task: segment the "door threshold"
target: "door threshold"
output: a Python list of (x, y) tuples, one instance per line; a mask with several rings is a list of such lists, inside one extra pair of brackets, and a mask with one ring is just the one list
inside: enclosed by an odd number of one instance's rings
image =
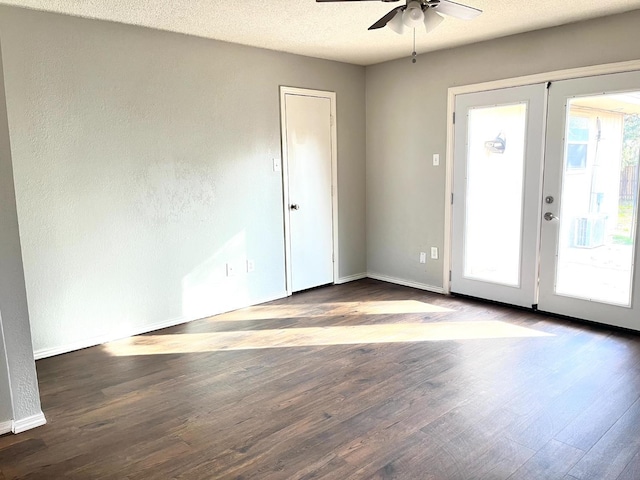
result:
[(502, 302), (451, 292), (450, 294), (455, 297), (489, 304), (501, 306), (513, 309), (530, 312), (547, 317), (551, 317), (555, 319), (562, 320), (594, 328), (605, 332), (605, 331), (629, 334), (640, 338), (640, 331), (608, 324), (560, 314), (538, 310), (538, 305), (534, 304), (530, 308), (526, 307), (518, 306)]

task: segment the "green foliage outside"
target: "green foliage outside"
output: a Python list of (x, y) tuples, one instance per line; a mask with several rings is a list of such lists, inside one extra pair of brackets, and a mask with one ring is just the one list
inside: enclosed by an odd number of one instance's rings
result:
[[(631, 166), (635, 166), (639, 164), (640, 152), (640, 114), (624, 115), (623, 145), (622, 152), (622, 169)], [(633, 245), (633, 221), (635, 213), (635, 202), (632, 200), (621, 201), (619, 203), (617, 228), (612, 236), (612, 243), (618, 245)]]
[(622, 167), (637, 165), (638, 163), (640, 151), (640, 115), (636, 114), (631, 115), (625, 115), (624, 120), (622, 163)]
[(627, 201), (625, 202), (620, 202), (618, 210), (618, 220), (617, 227), (613, 234), (611, 239), (613, 244), (618, 245), (633, 245), (633, 235), (632, 228), (633, 224), (634, 208), (633, 202)]

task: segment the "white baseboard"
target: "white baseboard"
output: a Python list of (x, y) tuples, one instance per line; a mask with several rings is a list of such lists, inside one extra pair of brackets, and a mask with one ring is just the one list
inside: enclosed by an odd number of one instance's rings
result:
[(356, 274), (340, 278), (335, 281), (334, 284), (338, 285), (362, 279), (367, 278), (367, 273), (358, 273), (360, 274)]
[(7, 421), (0, 422), (0, 435), (2, 435), (8, 433), (12, 431), (13, 422), (11, 420)]
[(34, 359), (38, 360), (63, 354), (99, 345), (113, 341), (157, 330), (174, 326), (191, 321), (196, 319), (179, 318), (163, 322), (159, 322), (145, 326), (122, 331), (114, 332), (104, 335), (91, 337), (74, 342), (50, 348), (40, 349), (34, 352)]
[(34, 352), (34, 359), (38, 360), (67, 353), (74, 351), (99, 345), (110, 342), (167, 328), (201, 319), (239, 309), (287, 297), (286, 292), (277, 295), (264, 298), (259, 300), (254, 303), (240, 305), (213, 312), (205, 316), (199, 316), (196, 318), (181, 317), (151, 324), (137, 327), (126, 330), (122, 330), (99, 336), (83, 339), (76, 342), (50, 348), (40, 349)]
[(431, 292), (435, 293), (444, 294), (444, 290), (443, 287), (438, 287), (429, 285), (407, 280), (391, 277), (384, 275), (369, 272), (367, 275), (370, 278), (383, 281), (400, 285), (414, 288)]
[(23, 419), (17, 420), (12, 422), (12, 429), (13, 433), (18, 434), (23, 432), (46, 424), (46, 419), (43, 413), (41, 412), (37, 414)]

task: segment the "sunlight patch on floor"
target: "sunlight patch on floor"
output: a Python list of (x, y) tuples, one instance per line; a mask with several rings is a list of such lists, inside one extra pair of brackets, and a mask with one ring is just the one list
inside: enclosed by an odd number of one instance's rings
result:
[(137, 336), (109, 343), (104, 346), (107, 352), (115, 356), (150, 355), (192, 353), (238, 350), (316, 346), (443, 341), (536, 337), (548, 337), (553, 335), (532, 329), (498, 321), (477, 321), (471, 322), (409, 323), (370, 325), (315, 327), (240, 331)]
[(251, 307), (234, 311), (213, 317), (210, 317), (209, 321), (236, 321), (259, 320), (290, 318), (353, 315), (377, 315), (400, 314), (429, 313), (441, 313), (452, 312), (453, 310), (435, 305), (414, 300), (400, 300), (394, 301), (341, 302), (304, 304), (298, 305), (268, 305)]

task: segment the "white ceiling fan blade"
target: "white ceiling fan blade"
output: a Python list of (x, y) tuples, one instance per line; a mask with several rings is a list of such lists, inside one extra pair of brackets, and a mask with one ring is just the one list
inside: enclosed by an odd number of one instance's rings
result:
[(434, 6), (435, 10), (439, 13), (463, 20), (470, 20), (475, 18), (481, 14), (482, 10), (460, 4), (447, 0), (441, 0), (437, 6)]

